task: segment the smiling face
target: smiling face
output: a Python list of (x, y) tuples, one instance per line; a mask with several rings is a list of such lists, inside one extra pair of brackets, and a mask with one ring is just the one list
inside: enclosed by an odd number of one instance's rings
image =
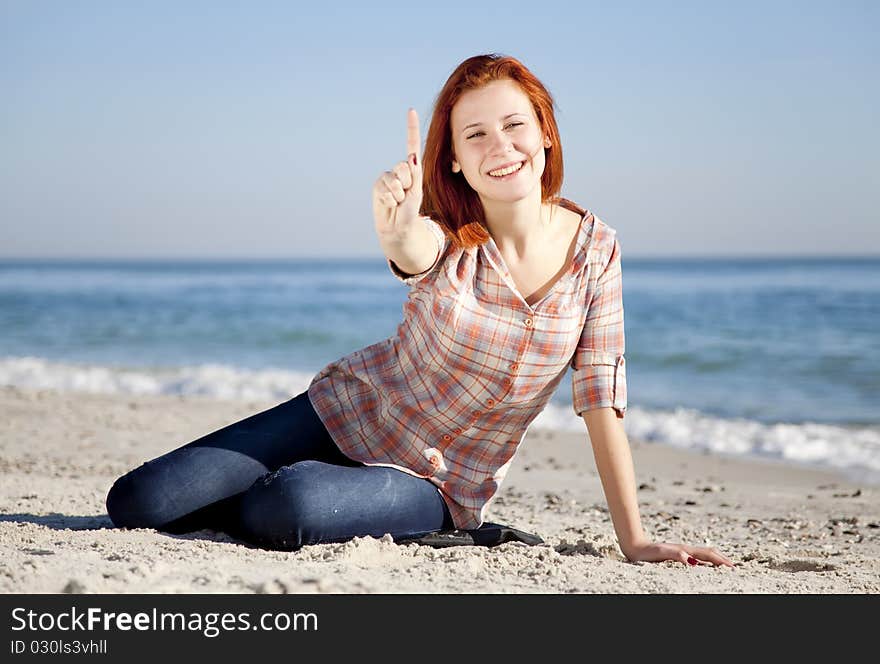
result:
[(544, 148), (550, 147), (550, 140), (542, 131), (529, 98), (515, 82), (509, 79), (503, 79), (464, 93), (453, 107), (450, 116), (454, 157), (451, 167), (454, 173), (462, 173), (468, 183), (484, 201), (514, 202), (533, 194), (536, 187), (540, 198), (541, 178), (545, 164)]

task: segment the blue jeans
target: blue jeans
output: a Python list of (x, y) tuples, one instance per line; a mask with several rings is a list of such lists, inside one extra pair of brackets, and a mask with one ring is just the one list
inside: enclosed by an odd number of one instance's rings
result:
[(396, 540), (454, 528), (450, 513), (435, 484), (392, 468), (365, 465), (347, 458), (336, 446), (310, 402), (306, 391), (293, 399), (218, 430), (144, 464), (116, 480), (106, 499), (107, 512), (116, 527), (153, 528), (176, 533), (211, 527), (265, 548), (294, 549), (310, 544), (345, 541), (357, 536), (390, 534)]

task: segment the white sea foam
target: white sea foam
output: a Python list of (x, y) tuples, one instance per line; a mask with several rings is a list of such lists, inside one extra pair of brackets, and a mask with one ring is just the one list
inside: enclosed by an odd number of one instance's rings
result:
[(49, 390), (128, 395), (194, 395), (229, 400), (272, 400), (295, 396), (307, 388), (313, 374), (302, 372), (278, 370), (249, 370), (214, 364), (168, 369), (127, 369), (53, 362), (41, 358), (25, 357), (0, 359), (0, 385), (9, 385), (32, 390)]
[[(880, 485), (880, 428), (863, 426), (854, 427), (806, 422), (795, 424), (782, 423), (768, 424), (746, 419), (728, 419), (711, 416), (692, 409), (679, 408), (672, 411), (651, 410), (629, 407), (624, 422), (625, 430), (630, 438), (650, 442), (656, 442), (677, 447), (728, 455), (759, 457), (845, 471), (855, 479)], [(573, 411), (551, 403), (533, 422), (532, 428), (586, 432), (582, 418), (573, 417)]]
[[(630, 406), (623, 424), (630, 438), (690, 449), (739, 456), (754, 456), (845, 471), (864, 482), (880, 484), (880, 427), (850, 427), (820, 423), (768, 424), (746, 419), (725, 419), (682, 408), (672, 411), (650, 410)], [(289, 398), (306, 390), (314, 373), (279, 370), (250, 370), (221, 365), (206, 365), (168, 369), (130, 369), (56, 362), (34, 357), (0, 358), (0, 384), (31, 390), (49, 390), (128, 395), (194, 395), (227, 400), (269, 401)], [(576, 416), (570, 406), (552, 402), (531, 424), (534, 429), (587, 432), (582, 419)]]

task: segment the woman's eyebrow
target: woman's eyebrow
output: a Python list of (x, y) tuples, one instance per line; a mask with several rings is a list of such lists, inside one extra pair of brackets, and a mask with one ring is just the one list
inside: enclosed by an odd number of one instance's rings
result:
[[(465, 131), (470, 128), (482, 125), (482, 122), (473, 123), (466, 126), (461, 131)], [(514, 113), (506, 115), (501, 119), (504, 120), (517, 115), (521, 115), (526, 116), (526, 113)]]

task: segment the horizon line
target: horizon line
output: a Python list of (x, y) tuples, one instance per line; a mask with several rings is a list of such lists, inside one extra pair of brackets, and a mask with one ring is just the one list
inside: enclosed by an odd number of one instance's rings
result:
[[(385, 255), (353, 255), (340, 254), (326, 256), (304, 255), (290, 255), (268, 256), (251, 255), (205, 256), (188, 255), (174, 256), (150, 255), (136, 256), (103, 256), (99, 255), (85, 256), (36, 255), (30, 256), (0, 256), (0, 262), (157, 262), (274, 262), (297, 261), (361, 261), (386, 260)], [(634, 260), (638, 261), (651, 260), (756, 260), (778, 259), (787, 260), (880, 260), (880, 253), (872, 254), (822, 254), (814, 253), (792, 254), (768, 254), (679, 254), (659, 255), (643, 254), (622, 256), (622, 261)]]

